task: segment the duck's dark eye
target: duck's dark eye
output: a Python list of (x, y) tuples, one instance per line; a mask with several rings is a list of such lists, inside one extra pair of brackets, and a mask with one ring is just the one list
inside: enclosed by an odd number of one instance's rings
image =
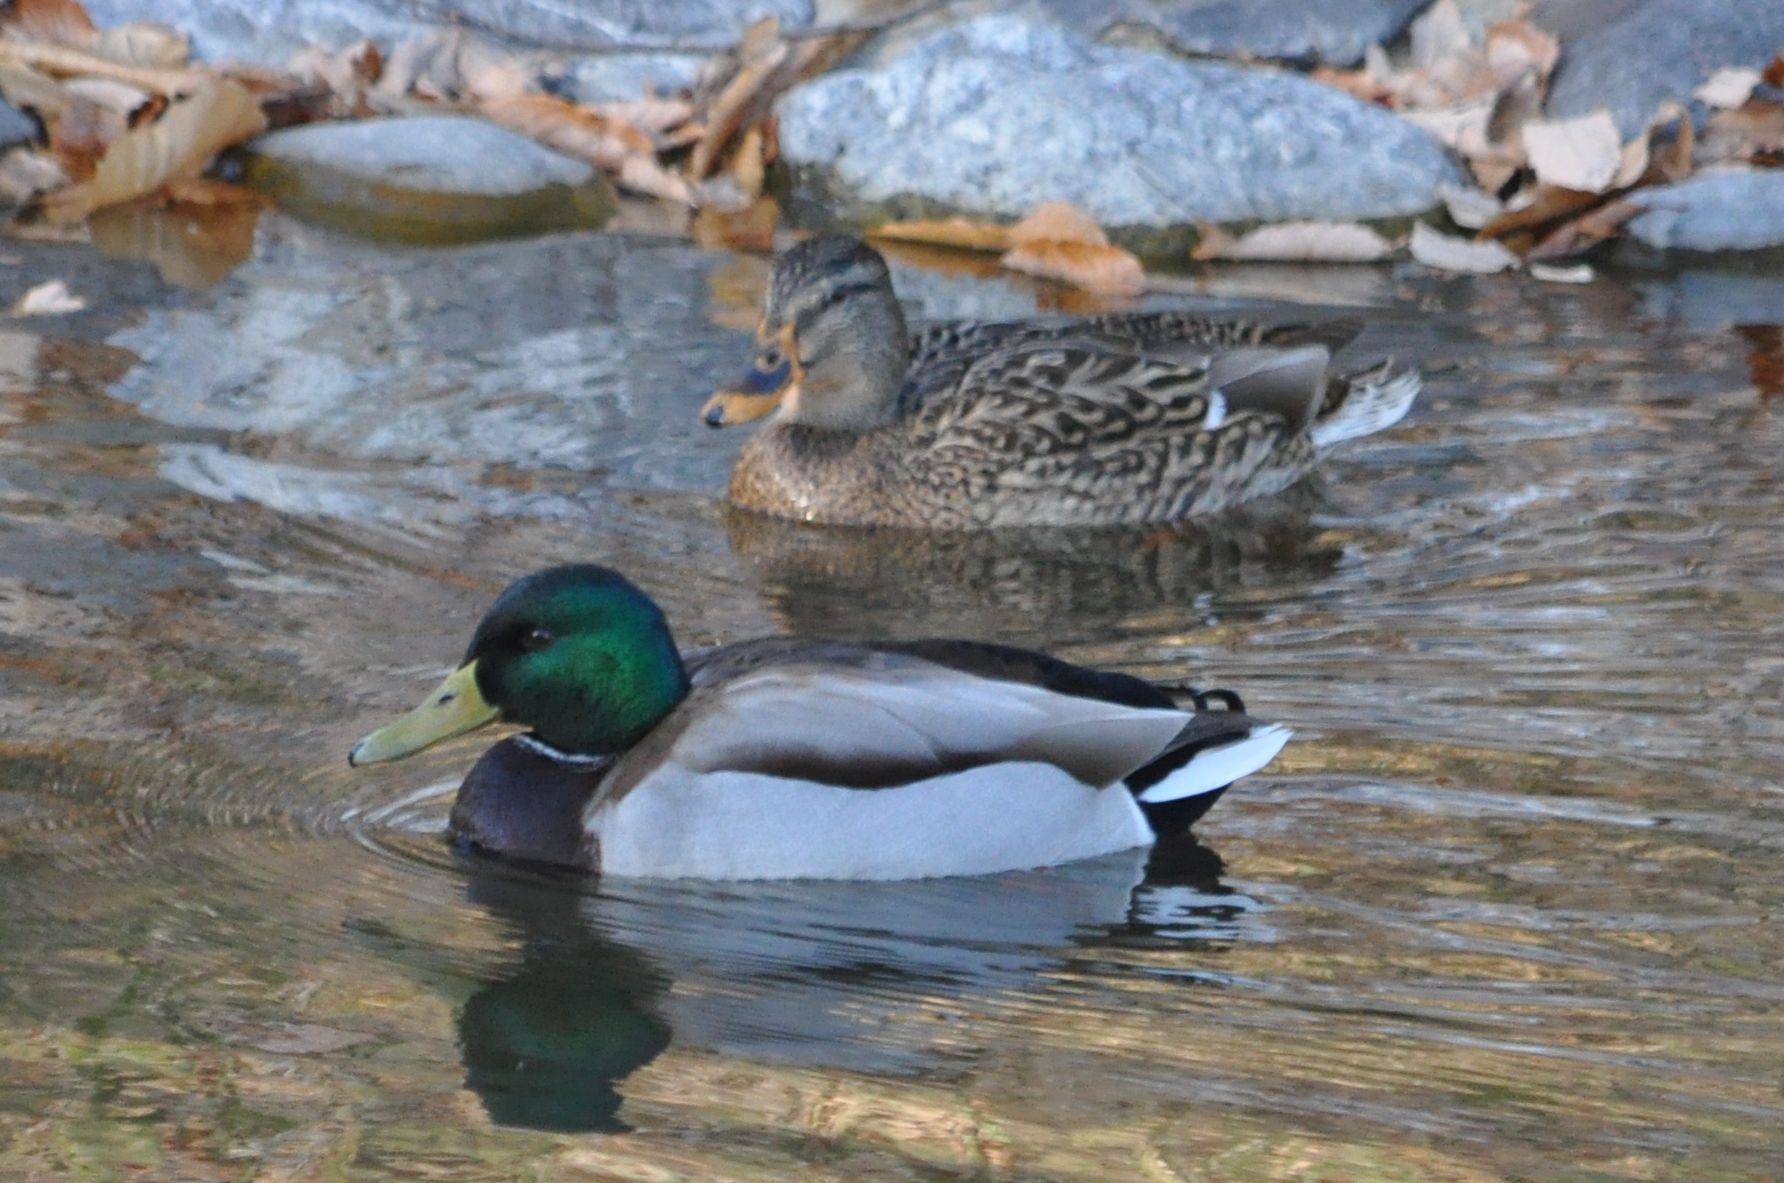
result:
[(763, 349), (759, 357), (758, 368), (766, 372), (778, 369), (783, 360), (781, 351), (778, 346), (768, 346)]
[(554, 634), (546, 628), (536, 627), (529, 630), (521, 636), (520, 643), (523, 649), (529, 651), (536, 651), (544, 649), (553, 643), (555, 639)]

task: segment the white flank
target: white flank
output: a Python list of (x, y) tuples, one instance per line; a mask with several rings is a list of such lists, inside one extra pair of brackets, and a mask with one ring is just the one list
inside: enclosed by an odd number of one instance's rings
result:
[(1208, 392), (1208, 410), (1203, 425), (1203, 430), (1211, 430), (1219, 426), (1225, 419), (1227, 412), (1227, 400), (1220, 390), (1216, 389)]
[(1285, 746), (1292, 733), (1287, 727), (1271, 724), (1256, 728), (1243, 739), (1199, 752), (1184, 765), (1140, 794), (1139, 800), (1151, 804), (1163, 803), (1213, 791), (1266, 766)]
[(1357, 383), (1343, 403), (1330, 417), (1313, 423), (1308, 432), (1316, 448), (1325, 449), (1341, 441), (1373, 434), (1391, 427), (1406, 415), (1421, 388), (1423, 378), (1415, 367), (1390, 373), (1381, 382)]
[(667, 765), (613, 804), (592, 809), (586, 823), (598, 841), (602, 874), (654, 878), (756, 879), (793, 878), (887, 880), (986, 874), (1063, 863), (1149, 844), (1154, 836), (1130, 793), (1120, 786), (1094, 789), (1049, 763), (1009, 762), (942, 775), (897, 788), (858, 790), (752, 773), (697, 773)]

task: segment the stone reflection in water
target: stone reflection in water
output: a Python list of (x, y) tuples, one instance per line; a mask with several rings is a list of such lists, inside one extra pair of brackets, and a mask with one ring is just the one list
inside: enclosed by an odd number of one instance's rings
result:
[(467, 1084), (498, 1124), (559, 1131), (621, 1132), (622, 1082), (674, 1043), (751, 1061), (902, 1075), (932, 1070), (965, 1055), (974, 1034), (955, 1023), (967, 1002), (1030, 993), (1086, 943), (1154, 939), (1219, 948), (1237, 916), (1258, 906), (1221, 885), (1219, 856), (1188, 838), (1156, 851), (1134, 850), (1058, 868), (985, 877), (892, 883), (770, 881), (720, 884), (612, 880), (589, 889), (590, 880), (470, 857), (467, 898), (505, 924), (519, 939), (519, 961), (479, 986), (459, 1011), (458, 1031)]
[(1050, 644), (1092, 642), (1131, 621), (1160, 611), (1200, 615), (1208, 597), (1251, 586), (1323, 581), (1335, 570), (1343, 554), (1341, 544), (1312, 521), (1320, 492), (1309, 483), (1272, 499), (1210, 518), (1163, 526), (950, 532), (815, 526), (733, 509), (725, 517), (732, 549), (756, 574), (761, 595), (783, 631), (805, 635), (867, 637), (919, 632), (990, 638), (1010, 635), (1011, 628), (1047, 621)]

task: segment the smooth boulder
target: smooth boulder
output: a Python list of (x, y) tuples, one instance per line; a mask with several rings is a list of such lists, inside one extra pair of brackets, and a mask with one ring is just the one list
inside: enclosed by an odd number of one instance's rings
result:
[(1158, 245), (1157, 235), (1207, 222), (1240, 223), (1306, 218), (1401, 219), (1436, 206), (1439, 186), (1459, 176), (1440, 144), (1420, 128), (1345, 94), (1284, 71), (1182, 60), (1159, 52), (1096, 44), (1044, 19), (999, 13), (931, 33), (888, 61), (828, 74), (791, 91), (779, 104), (781, 152), (800, 186), (851, 220), (957, 212), (997, 218), (1021, 217), (1046, 200), (1071, 200), (1126, 240)]
[(1784, 172), (1773, 170), (1730, 170), (1705, 173), (1673, 185), (1637, 191), (1627, 198), (1643, 210), (1626, 225), (1628, 235), (1651, 250), (1705, 252), (1742, 251), (1784, 247)]
[(273, 132), (254, 141), (245, 176), (250, 184), (270, 193), (292, 212), (316, 222), (368, 236), (419, 242), (456, 242), (598, 226), (616, 207), (610, 183), (591, 166), (543, 147), (531, 140), (474, 117), (446, 115), (319, 123)]

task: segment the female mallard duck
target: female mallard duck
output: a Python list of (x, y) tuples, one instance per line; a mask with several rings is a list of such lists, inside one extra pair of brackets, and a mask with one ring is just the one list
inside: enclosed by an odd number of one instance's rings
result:
[(599, 566), (555, 567), (512, 583), (479, 624), (461, 666), (411, 714), (363, 739), (349, 755), (355, 765), (396, 759), (497, 720), (532, 729), (487, 751), (460, 788), (449, 823), (458, 841), (499, 854), (622, 875), (651, 877), (892, 879), (977, 874), (1050, 865), (1140, 846), (1187, 828), (1231, 782), (1273, 760), (1290, 732), (1252, 719), (1234, 694), (1164, 687), (1009, 647), (950, 640), (857, 644), (767, 637), (681, 657), (659, 607), (622, 576)]
[(1355, 325), (1279, 326), (1213, 321), (1182, 312), (1109, 315), (1064, 324), (952, 323), (909, 334), (882, 257), (858, 239), (828, 234), (801, 242), (777, 258), (758, 331), (755, 365), (738, 386), (714, 395), (702, 414), (711, 427), (747, 422), (779, 408), (779, 419), (745, 443), (731, 477), (728, 498), (741, 507), (813, 522), (959, 529), (1007, 526), (1132, 524), (1176, 520), (1282, 490), (1307, 474), (1321, 452), (1341, 440), (1381, 430), (1402, 418), (1420, 387), (1419, 373), (1384, 362), (1360, 373), (1334, 374), (1330, 356), (1357, 333)]

